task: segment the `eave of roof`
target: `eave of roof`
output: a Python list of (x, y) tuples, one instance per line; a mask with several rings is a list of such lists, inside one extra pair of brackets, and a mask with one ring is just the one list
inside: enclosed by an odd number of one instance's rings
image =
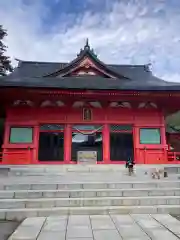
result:
[(50, 77), (44, 78), (20, 78), (12, 79), (2, 78), (0, 81), (0, 87), (13, 87), (36, 88), (47, 88), (64, 89), (97, 90), (122, 90), (155, 91), (180, 91), (180, 84), (162, 81), (162, 82), (155, 83), (155, 81), (146, 81), (137, 83), (136, 81), (124, 81), (124, 79), (111, 79), (93, 76), (94, 77), (77, 77), (55, 78)]

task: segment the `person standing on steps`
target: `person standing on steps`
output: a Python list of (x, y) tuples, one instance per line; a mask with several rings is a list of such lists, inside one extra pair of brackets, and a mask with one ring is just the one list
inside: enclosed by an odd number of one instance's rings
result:
[(126, 168), (128, 168), (128, 173), (130, 177), (134, 172), (134, 166), (135, 164), (132, 158), (130, 157), (129, 156), (126, 162)]

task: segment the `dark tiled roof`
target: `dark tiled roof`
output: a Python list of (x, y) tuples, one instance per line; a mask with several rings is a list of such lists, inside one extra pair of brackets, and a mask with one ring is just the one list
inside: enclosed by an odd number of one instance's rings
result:
[(44, 62), (26, 61), (21, 61), (20, 59), (18, 66), (11, 75), (12, 78), (19, 77), (41, 77), (45, 75), (47, 75), (64, 68), (67, 64), (68, 63), (50, 62)]
[(66, 73), (71, 69), (79, 65), (80, 62), (86, 57), (90, 58), (97, 66), (102, 69), (109, 73), (118, 78), (122, 78), (123, 77), (127, 79), (138, 79), (142, 78), (146, 79), (149, 74), (148, 69), (146, 65), (139, 65), (135, 66), (131, 65), (118, 65), (106, 64), (99, 60), (95, 54), (94, 55), (94, 50), (90, 48), (88, 40), (87, 39), (86, 45), (85, 43), (84, 49), (82, 49), (75, 59), (68, 63), (46, 62), (20, 61), (18, 67), (11, 75), (12, 78), (21, 77), (43, 77), (48, 76), (50, 77), (59, 75), (61, 73)]
[[(70, 64), (66, 63), (48, 62), (43, 62), (23, 61), (19, 61), (18, 67), (16, 68), (15, 68), (14, 72), (9, 75), (7, 79), (29, 77), (43, 77), (47, 75), (49, 75), (60, 70), (61, 70), (68, 65)], [(139, 80), (144, 79), (145, 81), (150, 74), (151, 76), (151, 73), (147, 71), (146, 66), (144, 65), (117, 65), (107, 64), (108, 68), (113, 72), (119, 74), (117, 75), (123, 76), (126, 78)]]
[[(48, 88), (71, 89), (101, 89), (108, 90), (112, 89), (123, 90), (180, 90), (180, 84), (168, 82), (162, 80), (152, 75), (147, 65), (121, 65), (105, 64), (99, 60), (87, 43), (76, 59), (69, 63), (47, 62), (19, 61), (18, 67), (14, 71), (13, 73), (6, 77), (0, 79), (0, 87), (27, 87)], [(56, 73), (61, 73), (66, 72), (70, 69), (78, 64), (86, 56), (91, 58), (99, 67), (103, 69), (107, 72), (113, 74), (116, 78), (115, 79), (96, 76), (65, 77), (58, 77)]]
[[(55, 62), (45, 62), (25, 61), (19, 61), (18, 67), (17, 67), (11, 75), (12, 78), (17, 77), (41, 77), (52, 74), (57, 71), (61, 70), (68, 65), (69, 65), (69, 63)], [(119, 65), (107, 64), (107, 67), (114, 72), (125, 77), (130, 78), (142, 76), (147, 75), (148, 73), (145, 65)]]
[(74, 89), (79, 90), (77, 89), (96, 90), (180, 90), (180, 85), (173, 83), (163, 81), (159, 80), (156, 82), (156, 78), (152, 77), (152, 82), (150, 77), (147, 81), (134, 81), (136, 80), (129, 81), (122, 79), (112, 79), (93, 76), (87, 77), (76, 77), (56, 78), (52, 77), (42, 78), (37, 78), (33, 77), (29, 78), (25, 77), (21, 78), (2, 79), (0, 82), (0, 87), (28, 87), (47, 88), (70, 89)]

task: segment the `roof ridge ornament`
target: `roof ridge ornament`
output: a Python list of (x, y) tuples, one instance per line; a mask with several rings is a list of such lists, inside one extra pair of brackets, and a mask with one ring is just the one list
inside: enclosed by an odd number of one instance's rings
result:
[(87, 51), (91, 52), (94, 57), (98, 57), (97, 56), (95, 53), (93, 48), (91, 49), (90, 47), (89, 40), (87, 37), (86, 40), (83, 50), (81, 47), (79, 54), (77, 54), (77, 58), (78, 57), (83, 53), (86, 51)]
[(87, 37), (86, 41), (86, 45), (85, 43), (84, 49), (90, 50), (89, 39)]
[(149, 63), (144, 66), (145, 70), (145, 71), (150, 72), (152, 72), (152, 65), (153, 64)]

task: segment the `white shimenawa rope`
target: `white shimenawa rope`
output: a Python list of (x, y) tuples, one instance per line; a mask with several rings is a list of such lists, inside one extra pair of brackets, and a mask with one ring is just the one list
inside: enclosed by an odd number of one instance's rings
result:
[(87, 130), (86, 131), (82, 131), (75, 127), (73, 128), (76, 130), (80, 133), (86, 135), (95, 133), (101, 129), (102, 129), (102, 126), (96, 129), (91, 131)]

